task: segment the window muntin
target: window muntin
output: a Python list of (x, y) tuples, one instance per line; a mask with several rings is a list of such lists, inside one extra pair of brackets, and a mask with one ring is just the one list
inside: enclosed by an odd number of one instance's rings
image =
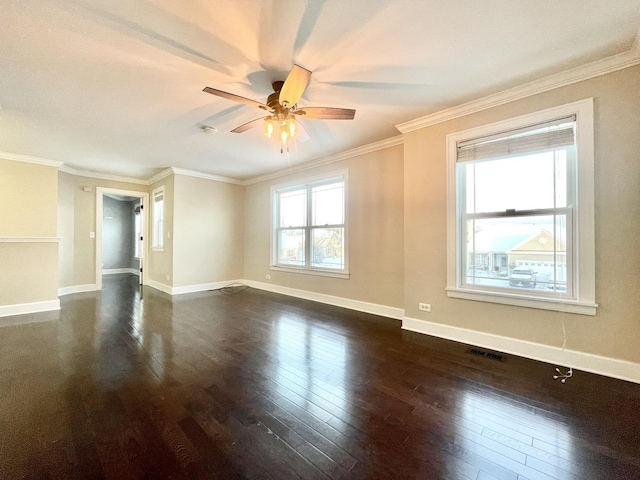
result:
[[(447, 135), (448, 214), (447, 227), (447, 295), (452, 297), (592, 315), (596, 314), (593, 173), (594, 154), (593, 143), (593, 99), (589, 99), (454, 134)], [(531, 270), (529, 278), (513, 271), (520, 268)], [(519, 235), (520, 243), (513, 243)]]
[(275, 188), (273, 192), (274, 206), (274, 247), (272, 264), (276, 267), (287, 267), (306, 271), (347, 273), (346, 253), (345, 204), (345, 174), (340, 175), (286, 187)]
[(162, 250), (164, 246), (163, 236), (164, 238), (164, 187), (159, 187), (158, 189), (154, 189), (152, 193), (153, 209), (152, 215), (153, 219), (152, 244), (152, 248)]

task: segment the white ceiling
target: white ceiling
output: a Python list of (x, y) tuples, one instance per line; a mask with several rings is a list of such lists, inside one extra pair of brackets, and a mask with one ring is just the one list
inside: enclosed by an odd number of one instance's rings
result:
[[(271, 0), (193, 0), (186, 2), (162, 0), (0, 0), (0, 151), (61, 161), (73, 168), (145, 179), (169, 166), (239, 179), (245, 179), (399, 135), (395, 125), (483, 96), (629, 50), (640, 30), (640, 0), (584, 0), (577, 2), (557, 0)], [(288, 157), (257, 128), (241, 134), (229, 133), (234, 127), (264, 115), (260, 110), (201, 92), (205, 85), (264, 102), (274, 80), (283, 80), (294, 62), (314, 72), (299, 105), (356, 108), (355, 121), (302, 120), (312, 139), (294, 146)], [(218, 128), (217, 135), (202, 132), (204, 124)]]

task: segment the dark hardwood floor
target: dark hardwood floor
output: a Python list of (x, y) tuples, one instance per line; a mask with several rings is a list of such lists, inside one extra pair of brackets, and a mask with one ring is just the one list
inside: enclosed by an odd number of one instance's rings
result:
[(10, 318), (17, 324), (0, 328), (0, 479), (328, 479), (472, 479), (477, 480), (640, 479), (640, 386), (578, 371), (564, 386), (552, 378), (555, 366), (507, 355), (502, 362), (471, 355), (468, 346), (403, 331), (397, 321), (247, 288), (199, 293), (172, 297), (146, 286), (141, 293), (133, 276), (105, 276), (103, 292), (64, 296), (61, 312)]

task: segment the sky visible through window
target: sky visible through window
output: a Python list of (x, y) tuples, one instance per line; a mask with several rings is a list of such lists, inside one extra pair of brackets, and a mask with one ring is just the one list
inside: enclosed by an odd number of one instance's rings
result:
[(566, 149), (554, 152), (550, 152), (505, 159), (476, 162), (465, 164), (467, 181), (467, 213), (503, 212), (508, 209), (525, 210), (560, 207), (565, 207), (567, 195), (566, 184)]

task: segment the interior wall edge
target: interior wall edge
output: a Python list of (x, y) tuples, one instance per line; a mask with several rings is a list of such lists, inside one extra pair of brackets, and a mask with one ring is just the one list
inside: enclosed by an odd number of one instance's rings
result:
[[(403, 317), (402, 322), (402, 329), (445, 339), (498, 351), (564, 367), (570, 367), (592, 373), (640, 384), (640, 364), (634, 362), (591, 354), (574, 350), (569, 350), (557, 347), (461, 328), (408, 317)], [(548, 373), (553, 376), (554, 371)]]

